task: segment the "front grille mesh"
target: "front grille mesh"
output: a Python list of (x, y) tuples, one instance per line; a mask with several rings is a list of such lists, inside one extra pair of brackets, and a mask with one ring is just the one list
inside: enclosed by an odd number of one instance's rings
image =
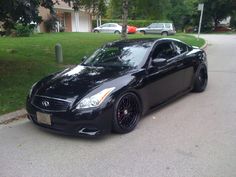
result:
[(63, 112), (65, 112), (68, 108), (70, 104), (70, 102), (69, 101), (55, 98), (48, 97), (42, 96), (37, 96), (37, 95), (33, 98), (32, 103), (33, 105), (37, 107), (46, 111)]

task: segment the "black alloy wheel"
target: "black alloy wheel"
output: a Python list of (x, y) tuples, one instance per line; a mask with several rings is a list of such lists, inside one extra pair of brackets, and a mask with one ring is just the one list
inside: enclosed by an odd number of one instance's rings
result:
[(195, 80), (194, 87), (193, 91), (197, 92), (201, 92), (205, 90), (206, 86), (207, 86), (208, 78), (207, 70), (205, 66), (202, 66), (199, 70), (199, 71), (196, 76)]
[(139, 100), (135, 94), (131, 93), (126, 93), (120, 97), (116, 103), (115, 108), (115, 113), (113, 123), (113, 131), (115, 131), (117, 133), (127, 133), (133, 130), (136, 126), (141, 116), (141, 108)]

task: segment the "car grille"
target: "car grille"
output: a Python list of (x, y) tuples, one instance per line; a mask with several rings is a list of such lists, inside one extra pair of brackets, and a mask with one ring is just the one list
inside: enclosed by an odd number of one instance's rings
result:
[(35, 95), (32, 101), (32, 104), (36, 107), (45, 111), (58, 112), (65, 112), (68, 108), (69, 107), (71, 102), (69, 101), (57, 98), (53, 98), (45, 96), (40, 96), (36, 95), (36, 97)]

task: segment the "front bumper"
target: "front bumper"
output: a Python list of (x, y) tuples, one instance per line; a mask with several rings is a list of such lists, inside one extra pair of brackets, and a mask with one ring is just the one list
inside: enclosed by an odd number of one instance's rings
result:
[[(51, 131), (60, 133), (68, 135), (81, 136), (96, 136), (105, 134), (110, 132), (111, 130), (113, 112), (113, 108), (112, 106), (104, 108), (97, 109), (93, 109), (78, 111), (71, 111), (69, 110), (65, 112), (49, 112), (45, 110), (40, 109), (31, 104), (30, 100), (28, 97), (26, 104), (26, 109), (28, 113), (28, 118), (36, 125), (47, 129)], [(36, 112), (40, 112), (45, 113), (50, 115), (51, 121), (51, 125), (43, 124), (38, 122), (37, 119)]]

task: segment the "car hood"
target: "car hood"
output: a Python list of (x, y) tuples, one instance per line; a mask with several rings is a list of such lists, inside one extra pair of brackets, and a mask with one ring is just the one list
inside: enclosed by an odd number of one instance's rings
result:
[(83, 97), (92, 90), (104, 83), (108, 81), (116, 78), (120, 76), (126, 74), (127, 70), (99, 67), (93, 67), (79, 65), (75, 67), (70, 69), (67, 69), (59, 73), (54, 75), (49, 79), (41, 83), (39, 88), (38, 88), (36, 93), (37, 95), (41, 95), (53, 97), (66, 98), (81, 98)]

